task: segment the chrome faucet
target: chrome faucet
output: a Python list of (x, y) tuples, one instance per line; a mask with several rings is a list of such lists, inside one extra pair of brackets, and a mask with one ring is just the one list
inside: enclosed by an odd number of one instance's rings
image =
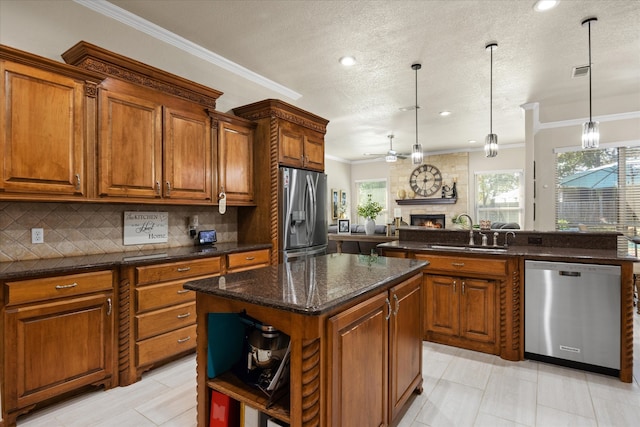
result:
[(458, 218), (462, 217), (466, 217), (468, 219), (469, 223), (469, 245), (473, 246), (474, 244), (475, 246), (473, 231), (473, 220), (468, 214), (464, 213), (458, 216)]
[(513, 240), (515, 240), (515, 236), (516, 238), (515, 232), (511, 231), (509, 231), (505, 233), (504, 247), (507, 248), (508, 248), (508, 238), (510, 234), (513, 236)]

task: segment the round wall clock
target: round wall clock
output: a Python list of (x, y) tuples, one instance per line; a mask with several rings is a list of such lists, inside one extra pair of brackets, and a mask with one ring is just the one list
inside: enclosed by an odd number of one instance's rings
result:
[(440, 190), (442, 183), (442, 176), (439, 170), (434, 165), (425, 164), (417, 167), (412, 173), (409, 180), (410, 187), (416, 194), (424, 197), (428, 197), (434, 194)]

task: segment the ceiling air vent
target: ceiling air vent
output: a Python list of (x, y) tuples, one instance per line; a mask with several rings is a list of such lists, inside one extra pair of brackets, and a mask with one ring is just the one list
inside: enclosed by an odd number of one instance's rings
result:
[(587, 65), (583, 66), (573, 67), (572, 78), (584, 77), (588, 75), (590, 67)]

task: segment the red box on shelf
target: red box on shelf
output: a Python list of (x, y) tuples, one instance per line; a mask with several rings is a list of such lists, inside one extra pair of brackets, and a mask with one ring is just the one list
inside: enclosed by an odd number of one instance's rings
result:
[(239, 402), (222, 393), (212, 390), (211, 395), (210, 418), (209, 427), (240, 427), (240, 406)]

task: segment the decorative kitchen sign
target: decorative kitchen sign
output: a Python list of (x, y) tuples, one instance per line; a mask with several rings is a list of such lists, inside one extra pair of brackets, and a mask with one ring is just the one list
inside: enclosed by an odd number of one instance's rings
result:
[(152, 244), (153, 243), (164, 243), (168, 241), (168, 212), (152, 212), (124, 211), (124, 245)]

